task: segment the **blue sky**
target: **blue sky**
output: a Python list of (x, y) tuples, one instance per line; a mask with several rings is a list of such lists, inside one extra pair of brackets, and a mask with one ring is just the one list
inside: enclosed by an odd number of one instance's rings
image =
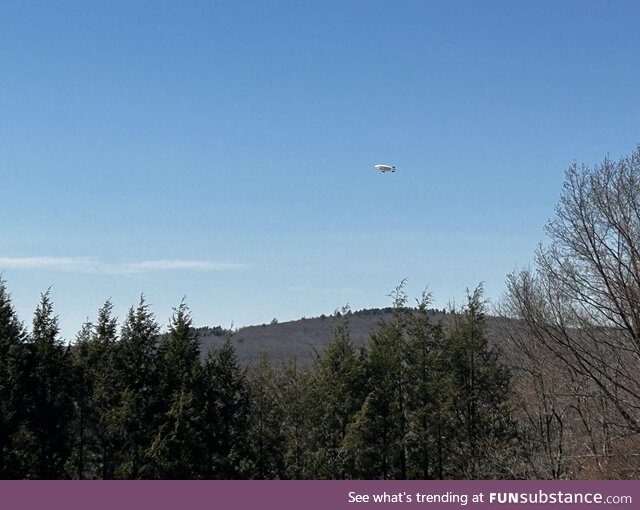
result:
[[(349, 302), (353, 309), (389, 305), (388, 293), (405, 277), (409, 294), (416, 298), (427, 285), (438, 307), (464, 299), (464, 290), (484, 280), (488, 298), (499, 300), (507, 273), (529, 263), (559, 194), (564, 170), (573, 160), (589, 164), (629, 154), (640, 141), (640, 38), (637, 31), (640, 3), (633, 1), (284, 1), (0, 1), (0, 268), (20, 317), (28, 324), (41, 292), (51, 286), (54, 305), (67, 339), (110, 297), (120, 318), (143, 292), (162, 324), (185, 295), (197, 325), (239, 326), (325, 314)], [(382, 162), (397, 165), (396, 174), (378, 174), (371, 165)]]

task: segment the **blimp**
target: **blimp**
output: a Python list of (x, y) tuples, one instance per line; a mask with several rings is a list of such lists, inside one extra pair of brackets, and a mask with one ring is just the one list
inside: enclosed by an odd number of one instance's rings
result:
[(396, 167), (392, 165), (382, 164), (375, 164), (374, 167), (375, 168), (379, 171), (383, 173), (390, 172), (394, 172), (396, 171)]

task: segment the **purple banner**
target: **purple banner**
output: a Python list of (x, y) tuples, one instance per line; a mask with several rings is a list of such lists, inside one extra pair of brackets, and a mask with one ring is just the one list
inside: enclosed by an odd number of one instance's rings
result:
[(505, 509), (593, 509), (612, 506), (627, 509), (640, 508), (640, 482), (634, 481), (0, 481), (0, 510), (45, 510), (50, 509), (83, 510), (148, 509), (161, 510), (233, 509), (324, 510), (388, 508), (403, 509)]

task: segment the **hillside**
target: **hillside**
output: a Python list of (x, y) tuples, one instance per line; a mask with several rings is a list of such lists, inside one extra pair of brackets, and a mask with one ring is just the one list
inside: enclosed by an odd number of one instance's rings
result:
[[(256, 361), (260, 355), (265, 354), (273, 361), (295, 360), (304, 365), (308, 364), (313, 358), (315, 352), (322, 353), (330, 340), (333, 327), (343, 320), (348, 320), (351, 339), (356, 346), (367, 346), (371, 334), (381, 322), (389, 321), (392, 316), (392, 309), (370, 309), (353, 312), (341, 317), (325, 316), (313, 318), (304, 318), (293, 321), (245, 327), (231, 333), (220, 328), (201, 328), (197, 330), (203, 354), (222, 345), (229, 335), (241, 363), (246, 364)], [(428, 312), (434, 322), (441, 320), (445, 313), (433, 310)]]

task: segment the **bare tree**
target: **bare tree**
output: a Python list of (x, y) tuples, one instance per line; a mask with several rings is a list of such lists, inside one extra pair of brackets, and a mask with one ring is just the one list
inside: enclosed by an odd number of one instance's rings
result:
[(545, 226), (551, 244), (537, 248), (534, 269), (509, 275), (506, 304), (510, 315), (523, 321), (529, 338), (545, 348), (564, 369), (564, 379), (570, 383), (565, 389), (572, 388), (571, 400), (568, 404), (575, 420), (586, 434), (584, 447), (592, 452), (592, 457), (609, 458), (613, 449), (640, 433), (640, 145), (631, 155), (616, 162), (607, 159), (592, 168), (574, 164), (568, 169), (555, 217)]

